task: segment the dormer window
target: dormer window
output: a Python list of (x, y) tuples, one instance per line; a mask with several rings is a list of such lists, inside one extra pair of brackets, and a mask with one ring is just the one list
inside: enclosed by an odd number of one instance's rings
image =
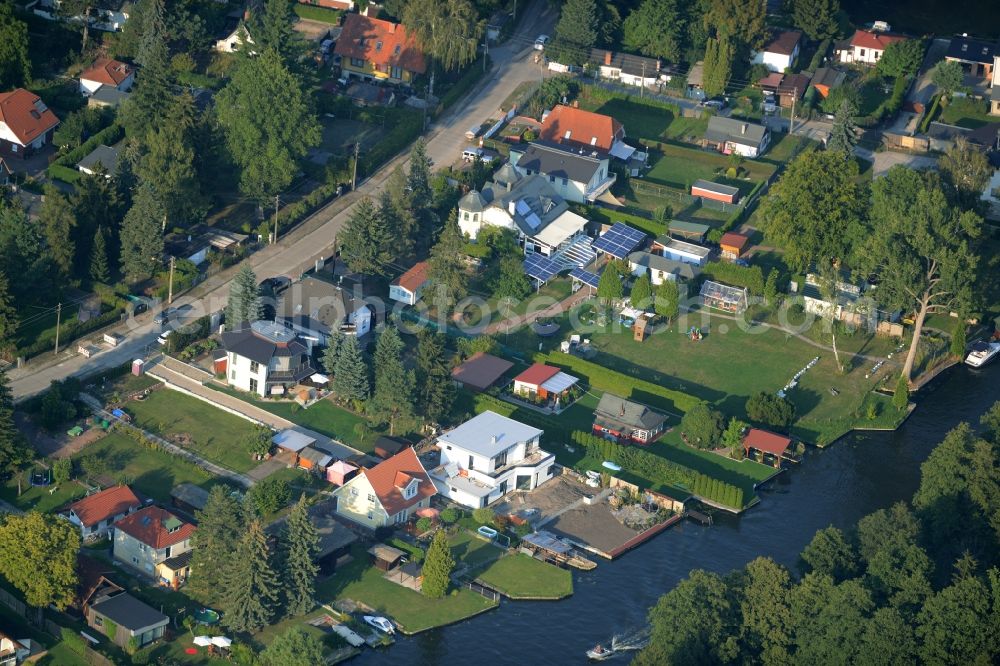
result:
[(564, 135), (564, 139), (567, 140), (569, 140), (571, 136), (572, 131), (571, 130), (567, 130)]
[(597, 142), (597, 138), (595, 135), (591, 140), (590, 145), (594, 146)]
[(383, 45), (383, 43), (382, 41), (378, 41), (376, 44), (376, 52), (380, 52)]
[(418, 487), (419, 480), (413, 479), (406, 487), (403, 494), (405, 499), (410, 499), (415, 496), (417, 491)]
[(401, 46), (400, 45), (396, 45), (393, 52), (394, 55), (399, 55), (401, 50)]

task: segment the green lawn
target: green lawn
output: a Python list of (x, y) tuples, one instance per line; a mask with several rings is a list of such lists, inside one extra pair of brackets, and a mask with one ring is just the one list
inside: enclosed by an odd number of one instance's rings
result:
[(342, 12), (337, 10), (317, 6), (313, 6), (305, 4), (295, 3), (293, 6), (294, 13), (300, 18), (336, 25), (340, 24)]
[(937, 121), (944, 123), (972, 129), (978, 128), (993, 122), (997, 122), (996, 116), (989, 116), (989, 102), (981, 99), (954, 97), (947, 105), (943, 106)]
[(113, 433), (89, 446), (75, 456), (73, 460), (78, 461), (82, 456), (94, 455), (107, 462), (108, 470), (107, 476), (111, 479), (124, 478), (136, 490), (157, 500), (166, 503), (170, 501), (170, 490), (179, 483), (186, 482), (205, 487), (211, 486), (215, 479), (204, 471), (183, 459), (165, 452), (149, 448), (122, 434)]
[[(614, 117), (624, 125), (627, 136), (639, 139), (658, 140), (681, 140), (690, 141), (702, 137), (708, 124), (708, 119), (700, 117), (682, 117), (656, 104), (645, 103), (637, 96), (599, 101), (589, 98), (585, 88), (579, 99), (581, 108)], [(606, 92), (601, 90), (602, 95)]]
[(680, 189), (689, 193), (691, 184), (698, 179), (705, 179), (738, 187), (745, 194), (752, 190), (756, 181), (765, 180), (775, 171), (776, 166), (762, 161), (744, 160), (739, 167), (746, 171), (750, 180), (731, 180), (719, 175), (730, 166), (729, 158), (717, 152), (668, 144), (664, 144), (659, 155), (651, 156), (652, 166), (645, 176), (643, 180)]
[(492, 608), (497, 604), (467, 589), (456, 590), (441, 599), (431, 599), (419, 593), (384, 579), (383, 573), (369, 565), (370, 558), (362, 545), (352, 547), (353, 561), (337, 570), (335, 574), (319, 585), (316, 597), (323, 602), (346, 598), (361, 602), (375, 609), (377, 613), (386, 615), (401, 625), (405, 633), (411, 634), (456, 622)]
[(206, 459), (239, 472), (245, 472), (253, 468), (256, 464), (247, 452), (243, 441), (255, 429), (252, 423), (215, 407), (208, 403), (173, 390), (163, 389), (152, 392), (146, 400), (129, 402), (125, 410), (134, 417), (135, 424), (144, 429), (157, 434), (169, 440), (174, 435), (188, 435), (192, 442), (184, 446)]
[(21, 472), (22, 492), (18, 497), (18, 480), (16, 476), (0, 486), (0, 498), (23, 510), (34, 510), (45, 513), (53, 511), (85, 494), (86, 489), (76, 482), (72, 482), (58, 486), (40, 487), (30, 486), (27, 481), (28, 472)]
[(505, 556), (490, 565), (476, 576), (480, 581), (513, 599), (559, 599), (569, 596), (573, 593), (572, 572), (549, 563), (543, 562), (522, 553)]
[(455, 560), (464, 564), (473, 569), (477, 568), (494, 561), (503, 556), (504, 552), (501, 548), (467, 530), (462, 530), (448, 540), (450, 549)]
[(368, 423), (364, 417), (339, 407), (329, 399), (320, 400), (304, 410), (296, 403), (284, 401), (261, 400), (248, 393), (221, 386), (212, 381), (204, 385), (212, 389), (228, 393), (280, 417), (342, 442), (362, 451), (372, 452), (376, 434), (370, 434), (362, 440), (354, 429), (359, 423)]

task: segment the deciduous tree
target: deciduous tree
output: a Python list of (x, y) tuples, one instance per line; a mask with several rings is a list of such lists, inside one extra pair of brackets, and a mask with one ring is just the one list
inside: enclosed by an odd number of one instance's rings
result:
[(522, 259), (516, 255), (508, 255), (501, 258), (498, 267), (498, 274), (494, 284), (493, 295), (498, 298), (518, 300), (524, 298), (530, 294), (532, 290), (531, 284), (524, 271)]
[(709, 407), (708, 403), (700, 402), (688, 410), (684, 415), (681, 422), (682, 434), (686, 436), (688, 442), (692, 445), (699, 448), (713, 448), (723, 434), (724, 420), (723, 414)]
[(810, 542), (802, 551), (800, 559), (800, 568), (804, 574), (812, 572), (830, 577), (834, 582), (840, 582), (856, 575), (858, 565), (857, 556), (852, 545), (848, 541), (841, 530), (831, 525), (817, 531)]
[(861, 269), (878, 275), (880, 281), (877, 297), (883, 305), (916, 312), (912, 338), (902, 371), (904, 378), (910, 380), (926, 316), (934, 313), (966, 310), (971, 304), (978, 260), (974, 245), (980, 234), (982, 220), (974, 212), (951, 209), (935, 175), (925, 175), (897, 165), (886, 176), (875, 180), (871, 215), (872, 229), (869, 240), (860, 246)]
[(298, 160), (320, 141), (320, 128), (297, 79), (283, 64), (279, 55), (268, 49), (257, 57), (241, 59), (229, 83), (216, 97), (216, 114), (232, 158), (241, 169), (240, 190), (261, 204), (282, 191), (291, 183), (298, 168)]
[(751, 421), (762, 424), (782, 429), (786, 428), (794, 421), (795, 407), (791, 402), (784, 398), (763, 391), (752, 394), (745, 404), (745, 411)]
[(262, 666), (313, 666), (324, 663), (326, 658), (324, 645), (317, 637), (298, 626), (293, 626), (282, 634), (278, 635), (260, 655), (259, 661)]
[(742, 597), (740, 612), (742, 617), (741, 636), (741, 654), (749, 660), (767, 664), (789, 663), (789, 653), (793, 632), (789, 602), (791, 579), (787, 570), (769, 558), (758, 557), (746, 565), (741, 586)]
[(664, 279), (656, 289), (654, 304), (654, 310), (656, 314), (667, 319), (668, 322), (678, 315), (679, 310), (680, 294), (678, 285), (676, 281), (668, 279)]
[(475, 8), (469, 0), (408, 0), (403, 11), (402, 22), (427, 54), (448, 71), (464, 66), (475, 59), (485, 27), (485, 22), (479, 19)]
[(239, 544), (238, 550), (233, 555), (227, 568), (225, 585), (226, 597), (225, 611), (222, 621), (225, 626), (233, 631), (253, 633), (268, 625), (274, 617), (280, 598), (279, 578), (274, 570), (272, 562), (272, 551), (260, 522), (254, 519), (248, 526)]
[(932, 72), (932, 82), (936, 85), (943, 95), (950, 97), (953, 93), (961, 88), (964, 78), (964, 74), (960, 62), (949, 60), (942, 60), (935, 67)]
[(784, 259), (792, 270), (805, 271), (812, 262), (821, 259), (829, 261), (845, 258), (862, 232), (861, 224), (866, 211), (867, 194), (864, 187), (860, 185), (858, 168), (855, 160), (844, 160), (841, 153), (834, 151), (813, 151), (799, 156), (790, 163), (761, 205), (761, 217), (765, 233), (771, 242), (785, 248)]
[(888, 44), (876, 66), (877, 71), (884, 76), (896, 78), (896, 77), (912, 75), (918, 71), (922, 62), (926, 44), (921, 39), (905, 39)]
[(938, 161), (939, 168), (951, 199), (954, 203), (966, 209), (975, 209), (981, 202), (980, 198), (990, 180), (993, 170), (984, 152), (972, 146), (965, 137), (959, 136)]
[(733, 48), (735, 52), (737, 46), (744, 50), (759, 50), (765, 45), (769, 32), (766, 23), (766, 8), (763, 3), (749, 2), (742, 0), (707, 0), (707, 10), (703, 15), (703, 20), (707, 28), (715, 31), (717, 36), (726, 36), (735, 41)]
[(623, 24), (625, 47), (630, 51), (635, 51), (647, 56), (677, 62), (681, 59), (687, 25), (686, 13), (678, 0), (645, 0), (628, 15)]
[(421, 590), (425, 596), (434, 599), (438, 599), (444, 596), (449, 586), (451, 573), (456, 565), (450, 550), (446, 533), (442, 530), (438, 530), (434, 535), (430, 546), (427, 551), (422, 569), (423, 579)]
[(80, 540), (79, 530), (69, 522), (57, 516), (46, 515), (33, 511), (22, 515), (10, 514), (0, 524), (0, 574), (23, 594), (28, 605), (41, 608), (51, 604), (62, 611), (76, 600), (78, 580), (76, 569)]

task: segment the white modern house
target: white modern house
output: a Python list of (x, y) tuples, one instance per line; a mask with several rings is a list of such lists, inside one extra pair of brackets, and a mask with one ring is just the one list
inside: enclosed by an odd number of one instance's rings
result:
[(458, 217), (460, 230), (474, 241), (484, 226), (494, 226), (513, 231), (526, 252), (537, 252), (549, 257), (584, 236), (587, 219), (569, 210), (566, 200), (556, 192), (549, 180), (539, 175), (523, 176), (509, 163), (501, 167), (494, 176), (494, 181), (484, 186), (482, 192), (472, 190), (458, 202)]
[(340, 286), (314, 276), (307, 276), (293, 284), (281, 294), (276, 307), (275, 321), (291, 329), (302, 337), (310, 349), (314, 345), (325, 346), (332, 331), (338, 330), (345, 335), (365, 336), (371, 329), (374, 318), (373, 310), (361, 297)]
[(511, 146), (509, 161), (521, 176), (541, 175), (546, 178), (554, 191), (568, 201), (578, 203), (591, 203), (609, 192), (616, 179), (616, 175), (610, 171), (610, 155), (595, 148), (574, 147), (538, 142), (533, 142), (526, 147)]
[(700, 268), (692, 262), (687, 262), (669, 258), (652, 252), (644, 251), (636, 251), (629, 254), (627, 258), (633, 275), (637, 277), (645, 275), (649, 278), (652, 285), (656, 287), (665, 281), (692, 280), (701, 273)]
[(877, 31), (856, 30), (848, 42), (838, 47), (840, 62), (873, 65), (877, 64), (888, 46), (892, 43), (906, 40), (906, 36)]
[(704, 266), (712, 250), (703, 246), (674, 239), (671, 239), (662, 244), (663, 248), (662, 253), (665, 258), (684, 263), (700, 267)]
[(485, 507), (515, 490), (530, 491), (554, 476), (555, 456), (539, 447), (542, 431), (491, 411), (486, 411), (439, 437), (440, 466), (431, 471), (430, 476), (440, 494), (458, 503), (471, 508)]
[(225, 370), (228, 384), (238, 389), (251, 392), (261, 396), (282, 395), (301, 381), (311, 376), (315, 371), (310, 364), (308, 351), (305, 345), (298, 341), (295, 331), (279, 323), (261, 320), (237, 330), (224, 332), (222, 336), (226, 354)]
[(764, 64), (771, 72), (783, 72), (792, 66), (799, 54), (802, 37), (802, 31), (780, 31), (773, 35), (772, 40), (760, 51), (753, 53), (751, 63), (756, 64)]

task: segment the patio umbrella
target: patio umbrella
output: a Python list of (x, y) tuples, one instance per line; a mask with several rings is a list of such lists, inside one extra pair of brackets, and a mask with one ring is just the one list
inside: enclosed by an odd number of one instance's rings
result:
[(418, 517), (436, 518), (439, 514), (438, 509), (427, 507), (417, 510), (419, 511), (415, 512)]
[(221, 648), (228, 648), (232, 645), (232, 640), (227, 637), (221, 636), (216, 636), (211, 639), (211, 641), (214, 645)]
[(200, 646), (207, 646), (213, 644), (212, 637), (206, 636), (197, 636), (193, 638), (193, 644)]

